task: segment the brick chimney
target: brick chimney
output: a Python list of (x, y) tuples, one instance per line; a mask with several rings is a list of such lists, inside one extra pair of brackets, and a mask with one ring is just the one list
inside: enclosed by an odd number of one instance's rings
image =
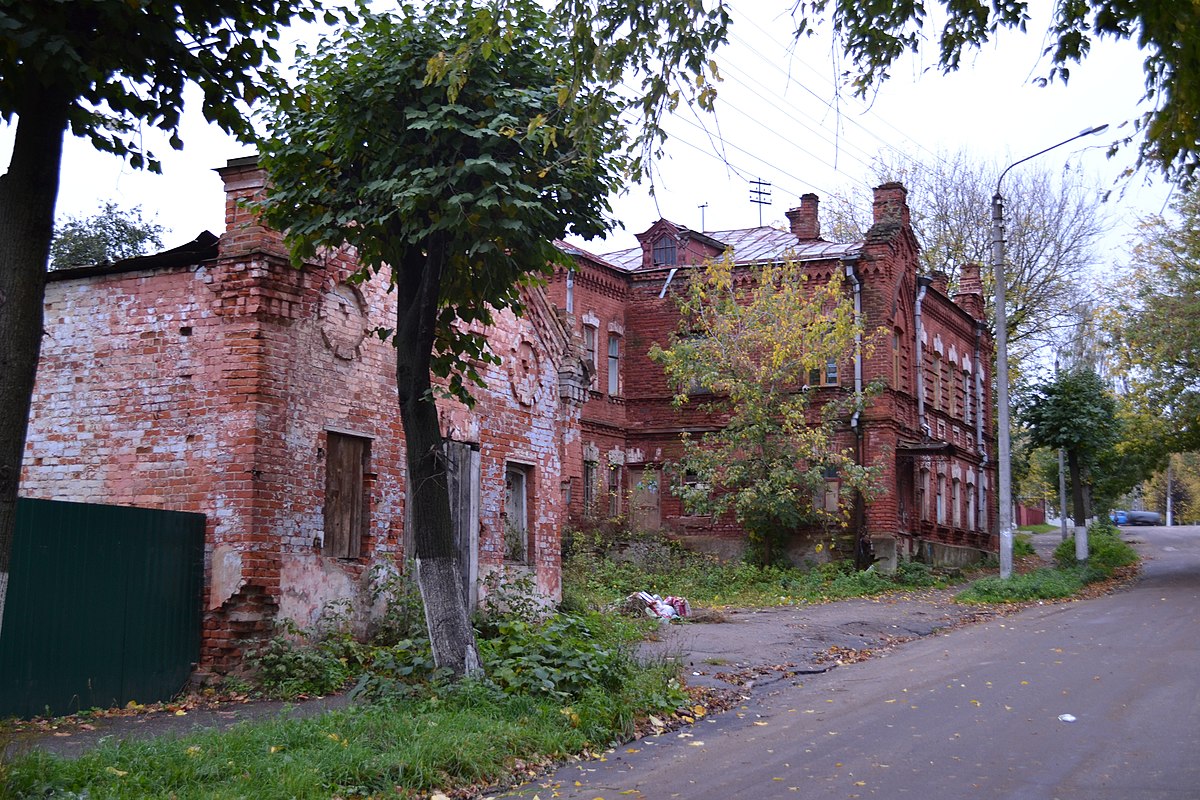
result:
[(230, 159), (225, 166), (215, 170), (223, 180), (226, 196), (225, 211), (226, 229), (221, 246), (222, 253), (247, 252), (267, 248), (284, 252), (280, 234), (269, 229), (252, 209), (245, 207), (246, 202), (262, 199), (266, 183), (266, 172), (258, 163), (258, 155)]
[(953, 298), (955, 303), (975, 319), (982, 320), (984, 313), (983, 287), (981, 277), (981, 267), (977, 264), (965, 264), (960, 269), (958, 288)]
[(932, 280), (932, 288), (944, 295), (948, 295), (948, 275), (943, 271), (935, 270), (930, 273)]
[(820, 239), (819, 209), (819, 199), (817, 195), (812, 193), (802, 195), (800, 206), (785, 212), (790, 224), (790, 231), (800, 240), (815, 240)]
[(874, 189), (873, 214), (873, 221), (875, 225), (886, 224), (893, 224), (910, 225), (910, 215), (906, 200), (907, 191), (902, 184), (894, 182), (888, 182)]

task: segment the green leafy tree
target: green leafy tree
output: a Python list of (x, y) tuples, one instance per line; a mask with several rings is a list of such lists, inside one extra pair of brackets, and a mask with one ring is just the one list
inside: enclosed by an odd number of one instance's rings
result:
[[(1146, 135), (1139, 147), (1139, 163), (1155, 164), (1167, 177), (1189, 183), (1200, 166), (1200, 53), (1200, 38), (1193, 33), (1200, 25), (1200, 5), (1173, 0), (1142, 0), (1138, 2), (1112, 2), (1108, 0), (1054, 0), (1052, 21), (1045, 38), (1049, 69), (1040, 82), (1068, 81), (1074, 64), (1080, 63), (1089, 55), (1094, 39), (1133, 40), (1144, 52), (1145, 101), (1148, 109), (1136, 122), (1135, 130)], [(792, 9), (799, 37), (808, 33), (829, 16), (835, 33), (858, 72), (853, 81), (856, 92), (864, 96), (889, 76), (892, 65), (906, 53), (917, 52), (923, 42), (937, 40), (939, 65), (945, 73), (959, 69), (964, 55), (983, 46), (1005, 29), (1025, 31), (1029, 16), (1029, 0), (986, 2), (982, 0), (937, 0), (933, 5), (920, 2), (864, 2), (860, 0), (797, 0)], [(941, 30), (926, 30), (931, 6), (936, 10)]]
[(140, 206), (125, 211), (112, 201), (104, 203), (95, 215), (87, 217), (69, 217), (56, 227), (50, 249), (50, 269), (59, 269), (74, 266), (108, 263), (145, 254), (152, 247), (162, 247), (163, 227), (155, 222), (143, 219)]
[(269, 44), (280, 26), (297, 14), (311, 17), (306, 0), (178, 0), (170, 4), (145, 0), (60, 0), (56, 2), (0, 1), (0, 118), (17, 126), (8, 170), (0, 179), (0, 621), (7, 582), (20, 469), (42, 333), (43, 298), (65, 131), (88, 139), (98, 149), (127, 157), (132, 167), (159, 169), (158, 159), (141, 147), (141, 125), (150, 125), (169, 133), (171, 147), (182, 147), (178, 134), (185, 85), (195, 83), (202, 89), (204, 115), (230, 133), (249, 133), (238, 103), (252, 100), (257, 91), (256, 70), (275, 53)]
[(1172, 452), (1200, 449), (1200, 248), (1200, 195), (1183, 191), (1173, 205), (1178, 218), (1155, 217), (1144, 223), (1133, 251), (1134, 267), (1118, 285), (1107, 324), (1115, 346), (1117, 370), (1139, 415), (1167, 421), (1162, 432)]
[[(824, 371), (830, 361), (845, 363), (847, 354), (858, 353), (863, 332), (838, 273), (821, 285), (809, 280), (801, 264), (791, 261), (751, 269), (735, 268), (729, 255), (692, 271), (680, 305), (682, 323), (666, 348), (654, 345), (649, 355), (662, 365), (670, 384), (680, 387), (674, 403), (682, 408), (698, 393), (712, 396), (705, 405), (725, 422), (721, 430), (693, 438), (685, 434), (675, 489), (691, 513), (714, 514), (731, 513), (746, 531), (759, 559), (768, 563), (778, 558), (789, 537), (808, 526), (839, 527), (845, 522), (845, 501), (858, 491), (866, 495), (873, 490), (874, 470), (857, 463), (853, 453), (836, 447), (838, 417), (848, 404), (834, 400), (818, 408), (810, 407), (810, 389), (803, 388), (812, 370)], [(824, 497), (828, 477), (837, 474), (843, 494), (836, 510), (814, 502), (814, 496)], [(848, 403), (861, 403), (864, 398), (851, 396)]]
[(396, 14), (364, 14), (360, 25), (325, 40), (299, 60), (300, 86), (276, 93), (268, 121), (273, 136), (262, 143), (263, 162), (271, 176), (269, 196), (262, 209), (268, 221), (285, 232), (297, 261), (313, 255), (319, 247), (356, 247), (361, 277), (389, 270), (397, 303), (396, 327), (390, 334), (395, 347), (399, 406), (405, 434), (417, 571), (436, 663), (461, 675), (480, 668), (461, 592), (452, 532), (435, 397), (446, 393), (470, 404), (470, 386), (481, 383), (469, 360), (499, 363), (480, 331), (500, 309), (521, 310), (520, 288), (562, 257), (552, 241), (568, 233), (589, 237), (606, 231), (607, 197), (621, 177), (619, 149), (624, 143), (615, 97), (603, 86), (569, 86), (563, 32), (534, 0), (499, 4), (404, 5)]
[(1088, 517), (1085, 485), (1092, 485), (1100, 458), (1114, 448), (1120, 437), (1117, 401), (1096, 372), (1089, 369), (1076, 369), (1062, 372), (1055, 378), (1034, 388), (1027, 405), (1022, 409), (1021, 419), (1027, 427), (1031, 446), (1065, 450), (1067, 458), (1074, 517), (1078, 526)]

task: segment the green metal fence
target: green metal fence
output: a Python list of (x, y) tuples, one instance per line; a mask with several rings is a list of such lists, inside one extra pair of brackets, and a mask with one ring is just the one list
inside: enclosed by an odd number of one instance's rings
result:
[(0, 643), (0, 716), (59, 715), (85, 709), (168, 699), (184, 686), (200, 653), (205, 515), (148, 509), (21, 498), (18, 505), (10, 580)]

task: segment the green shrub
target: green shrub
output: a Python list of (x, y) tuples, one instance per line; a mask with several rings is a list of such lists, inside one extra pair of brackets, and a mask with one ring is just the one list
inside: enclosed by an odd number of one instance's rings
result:
[[(1134, 548), (1120, 538), (1120, 531), (1108, 519), (1096, 522), (1088, 529), (1088, 565), (1108, 577), (1118, 568), (1137, 563), (1138, 556)], [(1071, 536), (1057, 547), (1054, 554), (1055, 561), (1060, 566), (1066, 568), (1077, 564), (1075, 556), (1075, 537)]]
[(407, 561), (402, 571), (391, 564), (374, 566), (370, 578), (372, 604), (383, 604), (383, 611), (370, 629), (370, 639), (374, 644), (390, 645), (406, 641), (427, 638), (426, 622), (423, 601), (416, 581), (413, 562)]
[(1029, 573), (1014, 575), (1006, 580), (994, 575), (974, 581), (966, 590), (955, 596), (957, 601), (967, 603), (1002, 603), (1025, 602), (1043, 599), (1058, 599), (1072, 596), (1085, 585), (1084, 571), (1076, 569), (1066, 570), (1046, 568)]
[(1019, 557), (1037, 555), (1032, 543), (1031, 538), (1028, 534), (1018, 534), (1014, 537), (1013, 546), (1013, 557)]
[(346, 662), (327, 649), (292, 635), (277, 635), (270, 640), (248, 661), (255, 674), (255, 682), (266, 695), (289, 699), (302, 695), (323, 695), (335, 692), (344, 686), (351, 675)]
[(585, 618), (560, 613), (541, 624), (514, 618), (502, 620), (496, 626), (496, 636), (479, 641), (480, 656), (488, 678), (507, 693), (541, 694), (562, 701), (578, 698), (585, 690), (594, 687), (610, 692), (617, 691), (633, 671), (633, 658), (621, 642), (601, 639)]

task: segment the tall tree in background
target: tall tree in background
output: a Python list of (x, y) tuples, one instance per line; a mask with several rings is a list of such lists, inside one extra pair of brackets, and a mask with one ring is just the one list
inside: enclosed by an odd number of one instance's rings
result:
[(1077, 369), (1061, 373), (1052, 380), (1035, 387), (1020, 417), (1028, 429), (1030, 443), (1035, 447), (1062, 449), (1066, 452), (1072, 491), (1073, 515), (1078, 528), (1088, 516), (1085, 487), (1099, 477), (1097, 470), (1101, 458), (1115, 447), (1120, 435), (1117, 401), (1097, 373), (1087, 369)]
[[(1030, 354), (1047, 347), (1061, 345), (1075, 338), (1081, 311), (1088, 309), (1095, 280), (1090, 277), (1098, 241), (1107, 230), (1099, 193), (1072, 174), (1056, 175), (1032, 167), (1009, 176), (1006, 189), (1007, 320), (1011, 363), (1019, 369)], [(871, 181), (833, 199), (824, 206), (833, 237), (849, 242), (862, 238), (872, 222), (861, 211), (870, 207), (869, 187), (888, 181), (899, 181), (908, 187), (913, 228), (921, 244), (921, 264), (924, 272), (944, 271), (953, 287), (963, 264), (991, 264), (991, 200), (1000, 171), (960, 151), (929, 162), (895, 155), (877, 160)], [(990, 308), (993, 299), (991, 270), (984, 270), (985, 302)]]
[(1129, 398), (1144, 416), (1167, 420), (1166, 433), (1172, 452), (1200, 449), (1200, 194), (1180, 191), (1174, 204), (1175, 218), (1154, 217), (1143, 224), (1133, 252), (1133, 267), (1117, 285), (1107, 323), (1115, 348), (1116, 365)]
[(68, 217), (56, 226), (50, 248), (50, 269), (61, 269), (74, 266), (108, 263), (143, 255), (152, 247), (162, 247), (163, 226), (143, 218), (140, 206), (125, 210), (109, 200), (94, 215), (87, 217)]
[(44, 288), (61, 164), (63, 139), (67, 130), (90, 141), (98, 149), (127, 157), (132, 167), (158, 169), (156, 157), (141, 148), (140, 126), (149, 125), (169, 133), (172, 147), (183, 147), (178, 134), (185, 85), (195, 83), (202, 89), (204, 115), (230, 133), (247, 134), (250, 130), (237, 104), (256, 95), (256, 70), (275, 54), (269, 43), (280, 26), (297, 14), (311, 18), (306, 0), (178, 0), (170, 4), (145, 0), (61, 0), (57, 2), (0, 1), (0, 118), (17, 126), (8, 170), (0, 179), (0, 622), (3, 618), (20, 470), (42, 331)]
[(275, 93), (262, 159), (272, 179), (262, 209), (268, 222), (284, 232), (298, 261), (323, 248), (355, 247), (361, 264), (360, 278), (389, 271), (397, 302), (396, 328), (390, 335), (396, 350), (398, 397), (406, 444), (409, 495), (417, 569), (435, 661), (462, 676), (480, 668), (463, 599), (453, 540), (436, 397), (447, 394), (470, 404), (470, 386), (482, 384), (470, 360), (497, 363), (481, 331), (500, 309), (521, 313), (520, 287), (562, 258), (553, 241), (570, 233), (590, 238), (608, 230), (608, 195), (618, 187), (630, 162), (620, 113), (624, 107), (602, 76), (580, 71), (578, 32), (533, 0), (488, 3), (405, 4), (394, 14), (364, 14), (361, 25), (325, 40), (300, 60), (300, 87)]
[[(1190, 184), (1200, 166), (1200, 40), (1194, 32), (1200, 28), (1200, 4), (1171, 0), (1142, 0), (1133, 3), (1108, 0), (1054, 0), (1052, 21), (1045, 37), (1049, 69), (1039, 82), (1068, 81), (1074, 64), (1084, 62), (1095, 39), (1132, 40), (1144, 51), (1145, 111), (1135, 122), (1135, 130), (1146, 137), (1139, 144), (1138, 163), (1155, 165), (1168, 179)], [(858, 70), (853, 80), (856, 92), (865, 95), (887, 78), (894, 63), (905, 54), (918, 51), (923, 42), (937, 41), (939, 66), (945, 73), (959, 69), (964, 55), (983, 46), (1006, 28), (1024, 32), (1030, 17), (1028, 0), (985, 2), (981, 0), (936, 0), (931, 4), (919, 2), (864, 2), (860, 0), (796, 0), (791, 9), (801, 37), (830, 17), (836, 37)], [(934, 7), (941, 30), (929, 24), (930, 4)], [(1132, 134), (1121, 143), (1131, 144)]]
[[(699, 395), (705, 408), (722, 415), (723, 428), (695, 439), (685, 436), (676, 471), (681, 478), (675, 488), (690, 513), (718, 515), (730, 511), (745, 530), (760, 562), (777, 561), (791, 536), (806, 527), (843, 528), (846, 501), (856, 492), (872, 493), (874, 472), (836, 446), (835, 429), (845, 404), (831, 401), (818, 410), (809, 407), (808, 377), (861, 352), (862, 329), (838, 272), (823, 285), (813, 285), (798, 262), (767, 265), (735, 276), (731, 255), (693, 270), (680, 305), (680, 328), (665, 349), (655, 344), (649, 355), (663, 366), (670, 385), (681, 387), (674, 401), (679, 408)], [(825, 506), (827, 480), (834, 474), (842, 487), (834, 508)], [(862, 403), (863, 397), (851, 397), (848, 404)]]

